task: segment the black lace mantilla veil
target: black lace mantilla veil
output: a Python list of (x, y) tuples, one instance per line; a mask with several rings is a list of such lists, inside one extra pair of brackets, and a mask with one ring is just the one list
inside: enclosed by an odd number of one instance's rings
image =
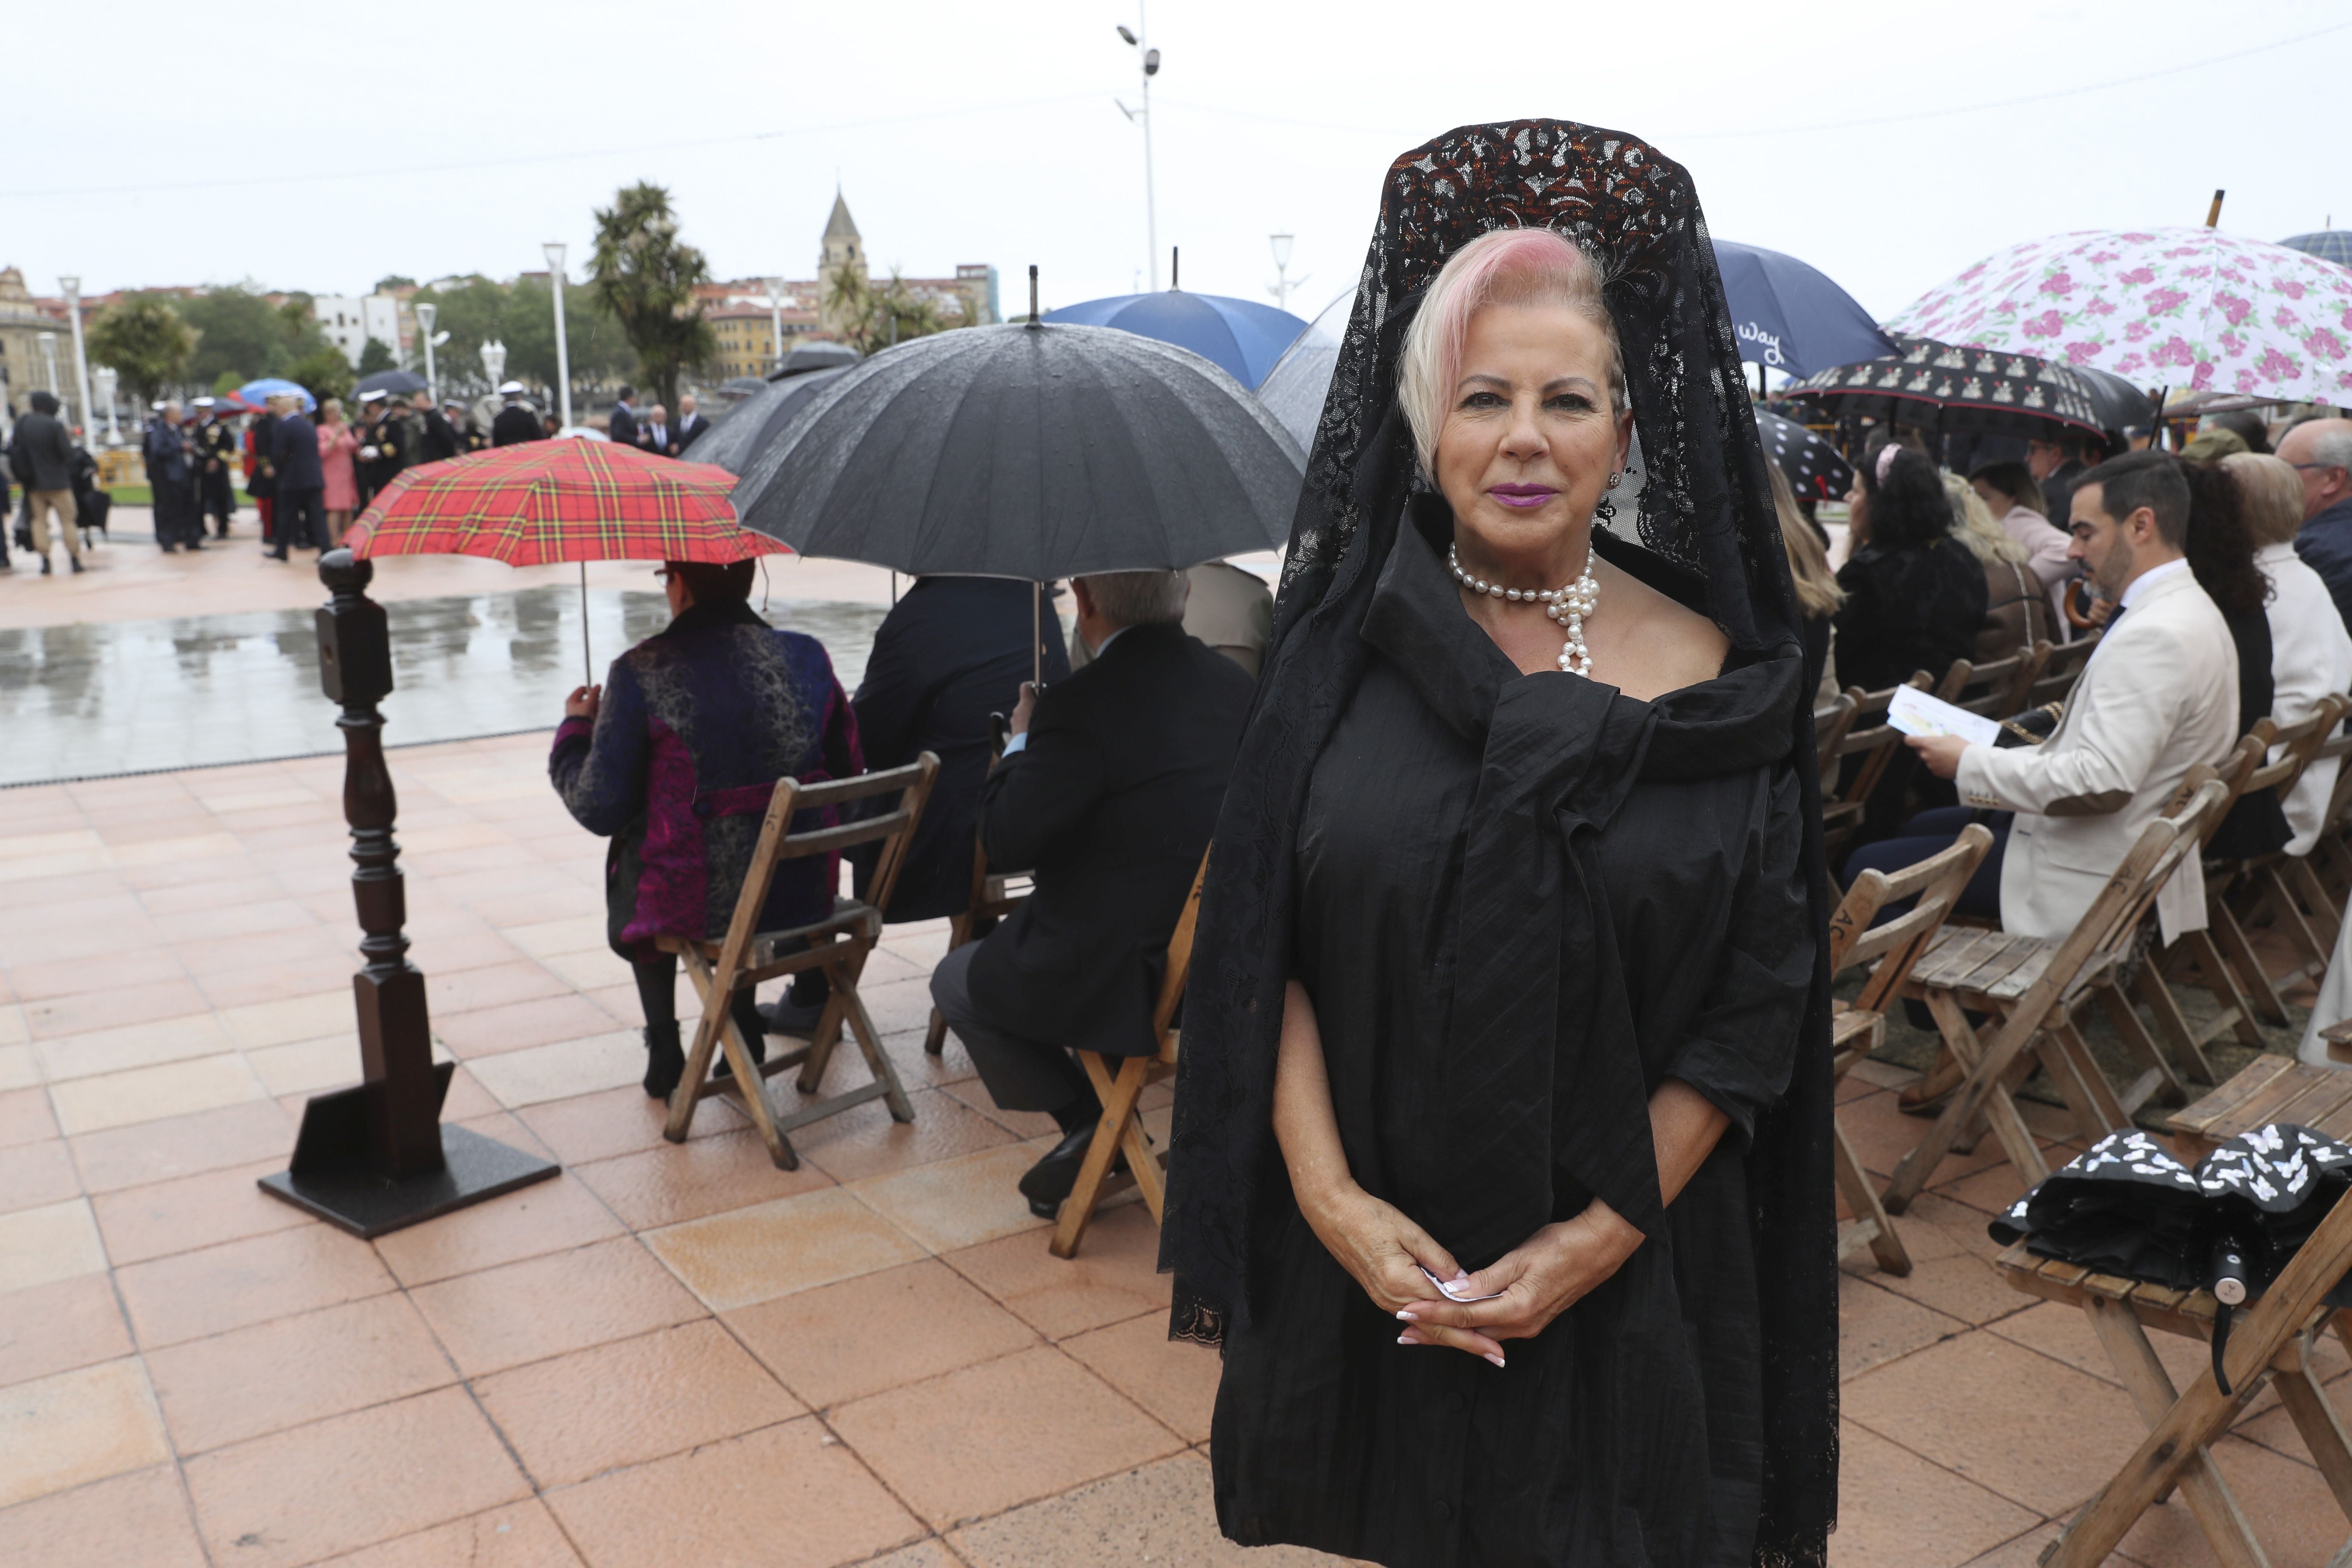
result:
[[(1568, 121), (1534, 120), (1459, 128), (1399, 157), (1389, 171), (1379, 220), (1314, 444), (1286, 562), (1271, 653), (1219, 821), (1187, 997), (1160, 1265), (1176, 1272), (1171, 1334), (1213, 1344), (1251, 1320), (1252, 1248), (1263, 1242), (1263, 1195), (1285, 1180), (1270, 1127), (1273, 1086), (1296, 892), (1293, 866), (1297, 818), (1316, 759), (1372, 655), (1358, 633), (1416, 479), (1411, 441), (1394, 396), (1403, 326), (1446, 258), (1479, 234), (1502, 226), (1548, 226), (1574, 240), (1599, 262), (1622, 347), (1645, 470), (1637, 529), (1642, 545), (1703, 579), (1705, 608), (1740, 650), (1793, 653), (1799, 624), (1756, 424), (1704, 217), (1687, 173), (1636, 138)], [(1825, 959), (1819, 957), (1796, 1068), (1783, 1102), (1759, 1122), (1748, 1160), (1760, 1273), (1766, 1471), (1757, 1564), (1820, 1564), (1835, 1510), (1836, 1279)], [(1801, 765), (1813, 921), (1825, 931), (1830, 900), (1822, 875), (1816, 773)], [(1811, 712), (1799, 704), (1791, 754), (1812, 755)]]

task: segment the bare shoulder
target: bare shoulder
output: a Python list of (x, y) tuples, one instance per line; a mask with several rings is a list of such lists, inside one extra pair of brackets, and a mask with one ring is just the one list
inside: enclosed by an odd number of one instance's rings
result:
[(1601, 607), (1591, 628), (1599, 676), (1628, 695), (1645, 700), (1716, 678), (1731, 646), (1726, 635), (1712, 622), (1624, 572), (1610, 569), (1603, 580)]

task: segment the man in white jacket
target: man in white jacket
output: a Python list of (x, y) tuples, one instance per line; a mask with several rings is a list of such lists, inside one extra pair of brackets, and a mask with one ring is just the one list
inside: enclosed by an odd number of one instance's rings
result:
[[(2238, 737), (2236, 651), (2224, 618), (2193, 577), (2184, 554), (2190, 496), (2174, 457), (2138, 451), (2107, 461), (2084, 474), (2071, 494), (2072, 556), (2084, 563), (2098, 593), (2118, 604), (2053, 734), (2041, 745), (1999, 750), (1945, 737), (1914, 737), (1909, 742), (1937, 776), (1954, 780), (1964, 805), (2016, 813), (2000, 853), (2000, 914), (2005, 931), (2038, 938), (2061, 940), (2074, 928), (2147, 826), (2162, 813), (2192, 765), (2219, 763)], [(2164, 941), (2205, 927), (2204, 888), (2195, 856), (2184, 860), (2157, 900)]]

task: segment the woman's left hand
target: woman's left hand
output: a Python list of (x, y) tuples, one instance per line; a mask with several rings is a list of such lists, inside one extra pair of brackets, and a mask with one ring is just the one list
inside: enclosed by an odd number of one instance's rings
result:
[(1597, 1198), (1574, 1219), (1544, 1226), (1521, 1246), (1468, 1279), (1460, 1290), (1464, 1296), (1496, 1295), (1496, 1300), (1469, 1303), (1433, 1300), (1415, 1301), (1398, 1314), (1406, 1324), (1400, 1342), (1455, 1347), (1502, 1366), (1507, 1356), (1501, 1341), (1533, 1338), (1570, 1306), (1613, 1276), (1643, 1241), (1642, 1232)]
[(574, 689), (565, 701), (564, 711), (567, 718), (581, 718), (593, 721), (597, 718), (601, 703), (601, 686), (588, 685)]

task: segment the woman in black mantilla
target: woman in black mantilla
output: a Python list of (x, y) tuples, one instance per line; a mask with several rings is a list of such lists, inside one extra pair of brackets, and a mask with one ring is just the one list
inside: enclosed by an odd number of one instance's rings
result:
[[(1178, 1273), (1173, 1331), (1224, 1346), (1212, 1451), (1221, 1525), (1244, 1543), (1294, 1542), (1403, 1567), (1822, 1564), (1835, 1503), (1835, 1248), (1818, 808), (1796, 613), (1723, 294), (1688, 176), (1634, 139), (1559, 121), (1463, 129), (1398, 159), (1319, 431), (1292, 542), (1274, 651), (1220, 821), (1187, 1006), (1162, 1263)], [(1601, 527), (1636, 425), (1647, 468), (1637, 544)]]

